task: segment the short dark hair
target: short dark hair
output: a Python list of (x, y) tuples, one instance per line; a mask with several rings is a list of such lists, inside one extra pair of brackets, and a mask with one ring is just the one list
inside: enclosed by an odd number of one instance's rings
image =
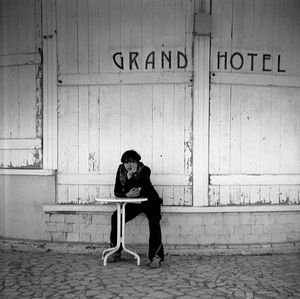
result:
[(124, 163), (133, 162), (139, 162), (141, 160), (141, 156), (134, 150), (129, 150), (124, 152), (121, 158), (121, 162), (124, 164)]

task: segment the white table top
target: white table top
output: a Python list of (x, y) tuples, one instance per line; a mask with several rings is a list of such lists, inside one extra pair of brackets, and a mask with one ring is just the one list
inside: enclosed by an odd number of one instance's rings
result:
[(136, 203), (146, 201), (149, 199), (145, 198), (130, 198), (117, 197), (113, 198), (95, 198), (95, 201), (99, 202), (112, 203)]

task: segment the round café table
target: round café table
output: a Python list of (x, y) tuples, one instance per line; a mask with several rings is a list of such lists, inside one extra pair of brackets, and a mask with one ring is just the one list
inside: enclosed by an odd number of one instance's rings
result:
[(123, 250), (134, 256), (137, 260), (137, 265), (140, 265), (140, 258), (138, 254), (126, 248), (125, 243), (125, 207), (127, 203), (140, 203), (147, 200), (147, 198), (127, 198), (118, 197), (114, 198), (96, 198), (95, 201), (100, 202), (102, 202), (108, 204), (112, 203), (117, 205), (117, 242), (116, 246), (108, 249), (105, 249), (102, 254), (102, 258), (104, 266), (106, 266), (108, 257), (114, 253), (117, 252), (121, 245), (122, 243)]

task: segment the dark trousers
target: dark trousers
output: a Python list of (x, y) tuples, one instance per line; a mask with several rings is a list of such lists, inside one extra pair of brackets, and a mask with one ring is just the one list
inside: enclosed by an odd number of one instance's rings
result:
[[(164, 251), (162, 242), (161, 229), (160, 224), (161, 214), (160, 203), (147, 201), (140, 204), (129, 203), (125, 205), (125, 212), (126, 216), (125, 219), (125, 223), (135, 218), (139, 214), (143, 212), (148, 219), (149, 225), (149, 247), (148, 256), (151, 262), (155, 255), (158, 255), (163, 262), (164, 258)], [(115, 211), (111, 218), (111, 233), (110, 238), (111, 246), (116, 246), (117, 242), (117, 211)], [(122, 246), (120, 250), (122, 250)]]

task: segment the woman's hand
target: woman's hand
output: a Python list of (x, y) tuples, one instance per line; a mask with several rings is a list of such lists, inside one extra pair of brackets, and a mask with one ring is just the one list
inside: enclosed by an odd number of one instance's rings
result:
[(133, 174), (137, 172), (137, 164), (136, 162), (132, 162), (130, 163), (126, 163), (124, 164), (127, 171), (127, 178), (130, 179), (133, 175)]
[(126, 197), (130, 198), (134, 198), (139, 196), (140, 194), (141, 187), (140, 189), (140, 187), (138, 188), (133, 188), (128, 192), (126, 193)]

